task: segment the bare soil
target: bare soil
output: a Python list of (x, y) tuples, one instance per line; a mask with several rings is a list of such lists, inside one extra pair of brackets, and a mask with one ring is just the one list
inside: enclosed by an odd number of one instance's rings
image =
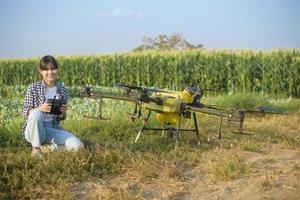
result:
[(252, 199), (288, 199), (286, 200), (300, 199), (300, 147), (291, 147), (278, 144), (273, 144), (266, 148), (262, 149), (259, 153), (243, 151), (238, 152), (239, 156), (243, 158), (247, 164), (255, 166), (249, 175), (242, 176), (228, 182), (219, 181), (213, 182), (205, 164), (200, 164), (191, 169), (184, 170), (180, 178), (175, 179), (168, 177), (160, 176), (156, 178), (148, 179), (143, 179), (130, 172), (118, 176), (110, 177), (106, 177), (101, 180), (93, 180), (89, 182), (75, 184), (71, 190), (74, 195), (74, 199), (156, 199), (180, 200), (223, 199)]

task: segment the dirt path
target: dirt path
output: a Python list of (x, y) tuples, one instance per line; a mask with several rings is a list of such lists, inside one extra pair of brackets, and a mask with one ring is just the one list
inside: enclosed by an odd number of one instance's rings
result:
[(248, 164), (255, 166), (254, 170), (247, 176), (243, 176), (228, 182), (219, 182), (215, 183), (210, 179), (209, 174), (204, 164), (197, 166), (191, 170), (186, 170), (181, 179), (176, 179), (160, 177), (151, 179), (143, 180), (130, 173), (115, 177), (105, 178), (107, 179), (90, 182), (76, 184), (73, 189), (74, 195), (74, 199), (107, 199), (109, 195), (113, 199), (162, 199), (179, 200), (183, 199), (187, 200), (216, 199), (267, 199), (300, 199), (300, 148), (289, 149), (281, 147), (278, 145), (273, 145), (272, 147), (262, 151), (261, 153), (241, 151), (239, 154)]
[(186, 188), (187, 190), (186, 194), (183, 199), (195, 200), (208, 199), (276, 199), (300, 199), (300, 149), (288, 149), (274, 148), (274, 150), (270, 152), (259, 153), (249, 152), (242, 152), (241, 155), (249, 164), (255, 164), (255, 171), (248, 176), (239, 178), (233, 181), (214, 184), (206, 177), (201, 176), (201, 167), (196, 168), (192, 174), (197, 175), (190, 186)]

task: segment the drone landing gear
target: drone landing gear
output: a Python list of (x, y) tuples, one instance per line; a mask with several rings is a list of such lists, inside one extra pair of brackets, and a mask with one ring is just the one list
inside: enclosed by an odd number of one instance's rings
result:
[(136, 137), (135, 142), (135, 144), (141, 135), (143, 130), (150, 130), (145, 127), (148, 120), (151, 114), (151, 110), (150, 110), (147, 115), (143, 122), (143, 123), (140, 130), (139, 131)]
[(239, 122), (239, 130), (237, 131), (230, 131), (235, 134), (248, 135), (253, 135), (253, 133), (245, 132), (243, 126), (244, 124), (245, 112), (241, 112), (240, 115), (240, 116), (239, 120), (230, 120), (228, 121)]
[(99, 98), (99, 116), (95, 117), (97, 116), (93, 116), (83, 115), (84, 119), (95, 119), (106, 120), (110, 120), (110, 118), (108, 117), (103, 117), (102, 110), (103, 98)]
[(200, 145), (200, 138), (198, 126), (197, 122), (197, 118), (195, 113), (193, 113), (194, 125), (195, 126), (194, 129), (183, 129), (181, 128), (181, 124), (182, 114), (179, 114), (179, 121), (177, 127), (175, 128), (172, 126), (165, 126), (162, 128), (146, 127), (146, 124), (151, 114), (151, 110), (150, 110), (147, 115), (143, 122), (143, 123), (136, 137), (135, 142), (136, 143), (140, 137), (143, 131), (146, 130), (163, 131), (168, 131), (168, 133), (170, 132), (175, 133), (175, 148), (178, 147), (179, 144), (180, 134), (181, 131), (190, 131), (195, 132), (197, 140), (197, 145)]

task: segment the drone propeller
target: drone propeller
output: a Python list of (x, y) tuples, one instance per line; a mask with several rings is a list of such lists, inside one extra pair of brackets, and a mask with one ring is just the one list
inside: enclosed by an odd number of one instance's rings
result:
[(245, 109), (245, 114), (248, 114), (253, 115), (257, 117), (263, 117), (267, 114), (285, 114), (286, 112), (286, 111), (282, 109), (274, 108), (267, 106), (258, 106), (254, 109)]
[(266, 112), (258, 110), (255, 110), (248, 109), (244, 110), (245, 114), (250, 115), (257, 117), (264, 117), (266, 113)]
[(137, 86), (131, 86), (120, 83), (116, 83), (115, 86), (117, 87), (126, 88), (139, 91), (152, 92), (170, 93), (176, 93), (172, 91), (163, 90), (159, 89), (149, 88)]
[(256, 109), (267, 113), (276, 114), (282, 114), (287, 113), (287, 111), (283, 109), (268, 107), (270, 106), (257, 106)]

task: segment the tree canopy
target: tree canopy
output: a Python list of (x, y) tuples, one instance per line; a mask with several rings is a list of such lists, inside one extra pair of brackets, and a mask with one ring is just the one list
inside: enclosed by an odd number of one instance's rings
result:
[(145, 36), (142, 40), (143, 44), (134, 49), (133, 51), (155, 50), (163, 50), (161, 51), (168, 50), (182, 50), (199, 49), (203, 47), (203, 45), (202, 44), (194, 45), (188, 42), (181, 34), (177, 33), (176, 33), (169, 36), (167, 35), (159, 35), (153, 38)]

